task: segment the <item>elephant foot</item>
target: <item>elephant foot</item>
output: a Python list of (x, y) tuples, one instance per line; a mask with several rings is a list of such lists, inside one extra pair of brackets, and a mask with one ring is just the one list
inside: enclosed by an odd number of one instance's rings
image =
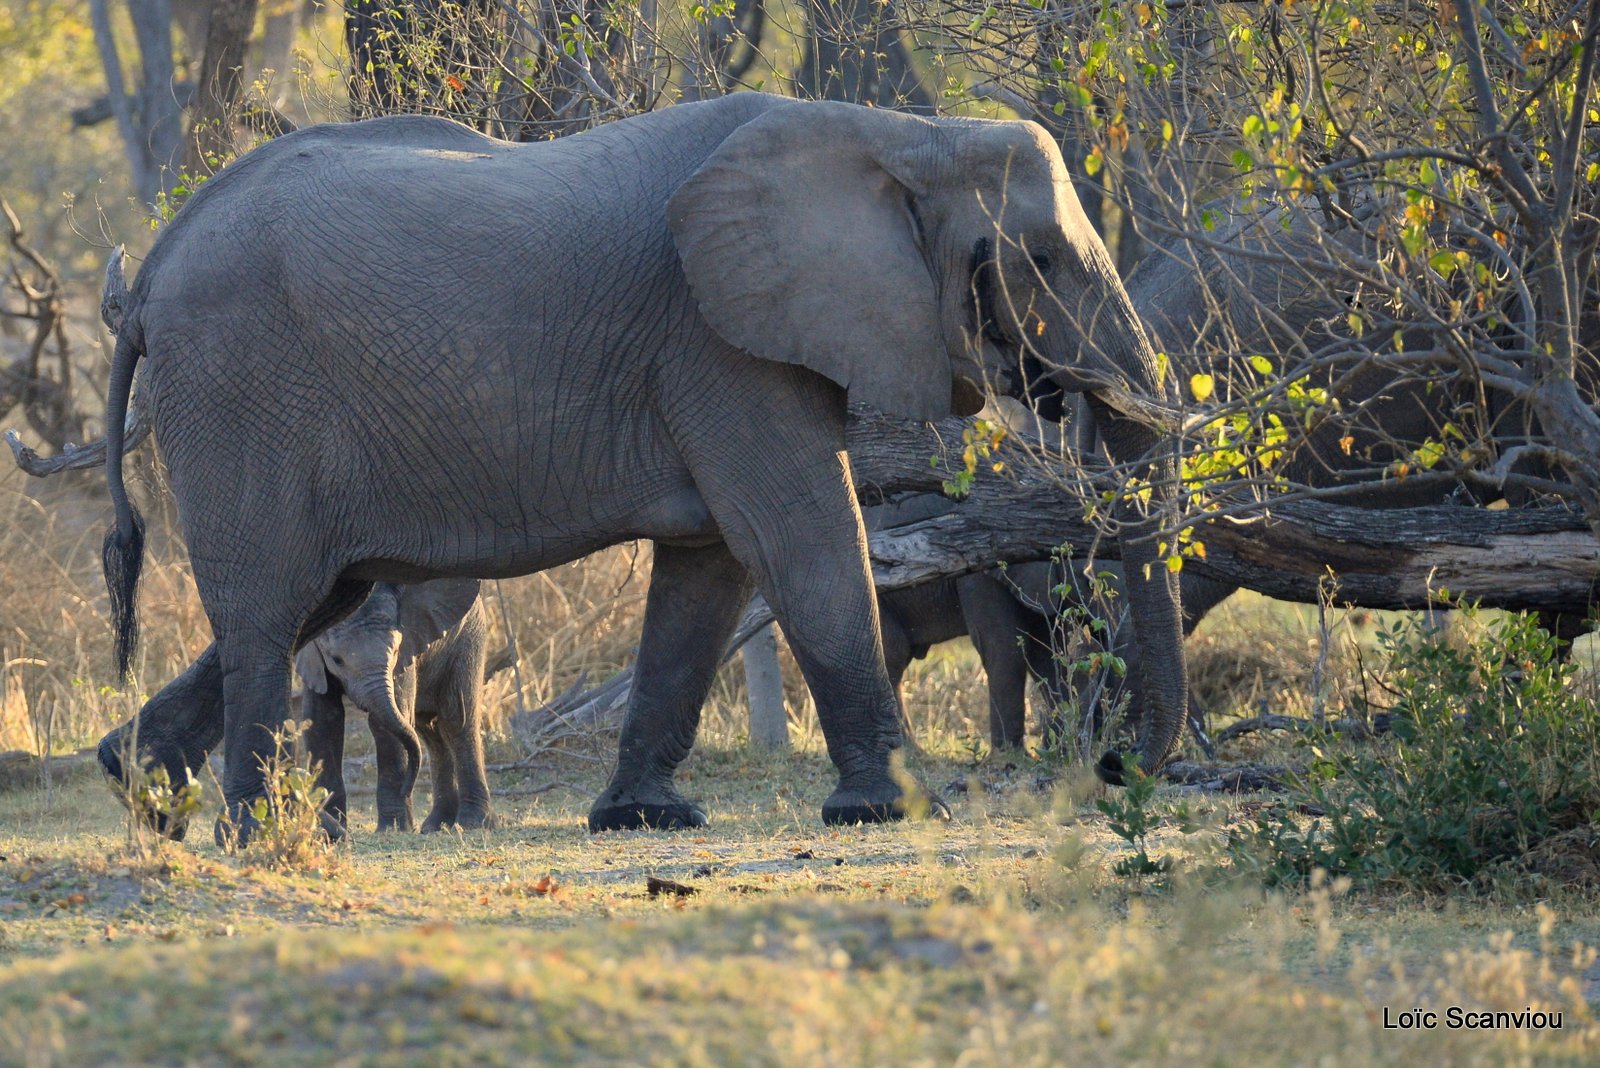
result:
[(319, 815), (322, 829), (330, 842), (337, 842), (342, 840), (347, 836), (348, 832), (345, 822), (340, 816), (323, 810)]
[(822, 821), (828, 825), (846, 825), (888, 822), (911, 817), (925, 817), (945, 821), (951, 819), (950, 809), (939, 796), (912, 780), (913, 792), (908, 795), (894, 780), (864, 785), (840, 785), (822, 806)]
[(410, 832), (415, 829), (414, 818), (408, 806), (406, 809), (398, 811), (379, 811), (377, 827), (378, 832), (398, 831), (403, 832)]
[(454, 822), (463, 830), (476, 829), (493, 830), (499, 828), (499, 820), (495, 813), (486, 807), (480, 808), (464, 807)]
[(672, 789), (629, 790), (613, 786), (598, 798), (588, 815), (588, 826), (591, 833), (615, 830), (676, 830), (703, 827), (709, 822), (705, 813), (697, 803), (687, 800)]
[(133, 799), (122, 758), (124, 750), (120, 732), (113, 732), (102, 739), (97, 748), (97, 759), (108, 780), (108, 786), (120, 803), (134, 812), (144, 825), (163, 837), (181, 843), (187, 835), (188, 820), (170, 815), (148, 805), (139, 804)]
[(451, 826), (466, 830), (478, 829), (493, 830), (499, 827), (498, 817), (491, 811), (486, 809), (464, 810), (457, 813), (430, 812), (420, 827), (420, 834), (430, 834)]
[(225, 814), (217, 819), (214, 826), (214, 840), (218, 847), (224, 849), (242, 849), (248, 845), (262, 826), (253, 813), (253, 801), (249, 800), (227, 801)]

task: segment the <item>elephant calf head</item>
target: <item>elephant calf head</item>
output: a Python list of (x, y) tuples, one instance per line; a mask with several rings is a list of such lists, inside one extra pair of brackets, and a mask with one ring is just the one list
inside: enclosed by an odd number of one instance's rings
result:
[(482, 675), (481, 634), (474, 635), (476, 643), (453, 641), (478, 603), (479, 581), (467, 579), (444, 579), (412, 585), (378, 584), (358, 610), (308, 643), (297, 656), (296, 667), (304, 683), (313, 720), (342, 695), (367, 714), (379, 751), (379, 828), (410, 828), (410, 798), (420, 766), (421, 745), (416, 726), (418, 670), (430, 660), (476, 654), (476, 663), (462, 667), (474, 690)]

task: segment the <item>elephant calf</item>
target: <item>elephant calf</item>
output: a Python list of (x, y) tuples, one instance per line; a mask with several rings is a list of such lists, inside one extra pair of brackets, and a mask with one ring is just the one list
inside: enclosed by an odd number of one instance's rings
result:
[(442, 579), (411, 585), (377, 584), (366, 601), (347, 619), (331, 627), (301, 650), (295, 663), (304, 683), (303, 718), (310, 721), (310, 750), (322, 766), (322, 783), (330, 792), (328, 812), (342, 824), (347, 818), (342, 769), (345, 697), (368, 715), (378, 756), (378, 829), (412, 829), (411, 795), (420, 764), (419, 734), (428, 747), (433, 771), (433, 805), (420, 830), (425, 834), (453, 824), (465, 828), (494, 826), (481, 743), (481, 688), (486, 658), (487, 628), (476, 579)]

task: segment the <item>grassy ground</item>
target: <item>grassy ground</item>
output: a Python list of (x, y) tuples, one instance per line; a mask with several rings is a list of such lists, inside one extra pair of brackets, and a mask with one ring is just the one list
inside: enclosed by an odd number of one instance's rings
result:
[[(1082, 800), (1093, 787), (1037, 789), (1037, 768), (977, 767), (976, 790), (953, 796), (953, 823), (827, 830), (814, 817), (831, 775), (818, 751), (768, 757), (715, 740), (690, 760), (687, 786), (710, 804), (715, 824), (701, 833), (586, 835), (581, 817), (604, 772), (583, 748), (550, 759), (531, 779), (572, 784), (525, 797), (526, 772), (497, 774), (503, 829), (426, 837), (373, 834), (370, 803), (353, 814), (356, 833), (323, 862), (290, 872), (210, 846), (131, 846), (121, 813), (92, 773), (0, 799), (0, 1062), (24, 1064), (445, 1064), (552, 1063), (767, 1064), (1330, 1063), (1345, 1064), (1592, 1063), (1600, 1037), (1584, 998), (1600, 991), (1591, 962), (1572, 943), (1600, 944), (1600, 918), (1579, 899), (1544, 917), (1531, 906), (1303, 896), (1282, 899), (1191, 873), (1240, 802), (1189, 801), (1209, 831), (1186, 836), (1164, 828), (1159, 849), (1187, 858), (1169, 886), (1120, 879), (1108, 867), (1126, 848)], [(1562, 1031), (1390, 1031), (1382, 1017), (1415, 1006), (1562, 1010)], [(953, 753), (920, 757), (919, 772), (940, 787), (974, 772)], [(652, 877), (693, 891), (649, 891)]]

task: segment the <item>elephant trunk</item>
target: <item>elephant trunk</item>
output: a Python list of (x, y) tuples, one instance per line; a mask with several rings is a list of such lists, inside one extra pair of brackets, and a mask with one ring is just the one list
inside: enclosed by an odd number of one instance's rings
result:
[[(1159, 769), (1178, 741), (1186, 719), (1187, 681), (1182, 610), (1178, 576), (1167, 569), (1156, 538), (1162, 506), (1171, 503), (1179, 492), (1175, 443), (1110, 406), (1104, 399), (1091, 393), (1088, 398), (1098, 431), (1113, 461), (1121, 465), (1143, 461), (1145, 466), (1131, 474), (1148, 479), (1153, 488), (1147, 511), (1137, 499), (1120, 501), (1115, 514), (1121, 527), (1120, 543), (1128, 598), (1140, 651), (1141, 678), (1137, 681), (1143, 696), (1143, 712), (1136, 738), (1136, 753), (1141, 769), (1148, 774)], [(1131, 359), (1124, 366), (1149, 370), (1148, 381), (1135, 383), (1152, 396), (1160, 396), (1153, 353), (1136, 325), (1130, 332), (1149, 360)], [(1120, 786), (1123, 774), (1123, 757), (1114, 750), (1103, 754), (1095, 770), (1103, 781)]]
[(365, 679), (349, 691), (351, 697), (368, 716), (373, 727), (393, 737), (404, 748), (406, 760), (402, 782), (402, 799), (410, 797), (420, 770), (421, 744), (410, 715), (400, 709), (391, 672), (385, 670), (380, 677)]

